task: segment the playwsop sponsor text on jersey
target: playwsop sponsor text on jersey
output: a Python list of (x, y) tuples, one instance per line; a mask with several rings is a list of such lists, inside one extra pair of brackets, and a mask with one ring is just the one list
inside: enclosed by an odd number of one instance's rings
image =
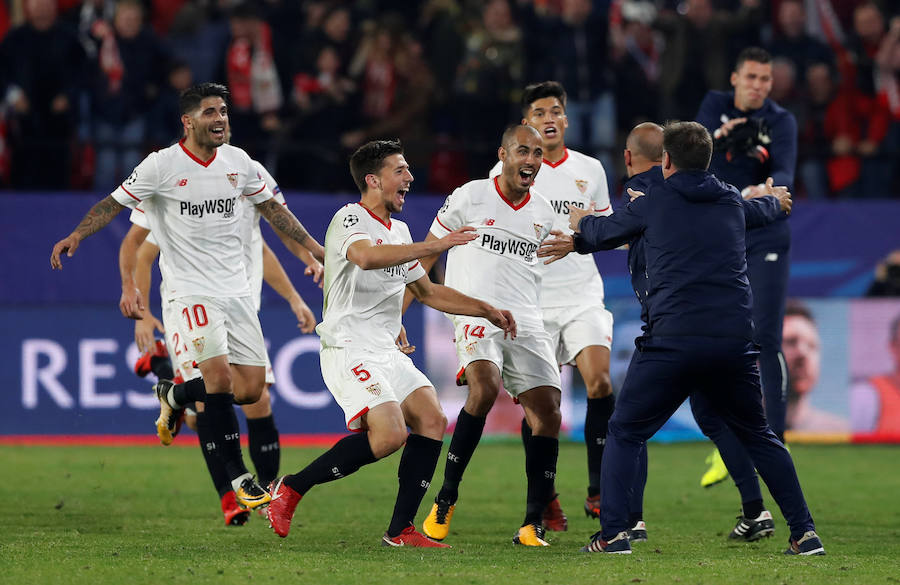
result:
[(495, 236), (491, 234), (486, 233), (481, 236), (481, 246), (501, 255), (508, 255), (519, 256), (529, 263), (535, 261), (535, 253), (538, 247), (537, 244), (531, 243), (527, 241), (514, 238), (503, 238)]
[(186, 201), (180, 202), (180, 214), (194, 216), (201, 218), (205, 215), (210, 214), (219, 213), (223, 214), (223, 218), (231, 218), (234, 214), (234, 208), (238, 197), (231, 197), (229, 198), (210, 199), (199, 203), (193, 203)]
[(561, 214), (568, 215), (571, 208), (585, 209), (585, 205), (584, 202), (579, 201), (551, 200), (549, 200), (556, 214)]

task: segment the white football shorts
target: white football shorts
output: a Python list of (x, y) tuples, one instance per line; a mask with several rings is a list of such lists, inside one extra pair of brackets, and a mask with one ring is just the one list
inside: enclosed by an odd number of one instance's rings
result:
[(221, 297), (189, 296), (171, 300), (169, 304), (170, 320), (174, 318), (174, 330), (182, 340), (188, 356), (198, 364), (213, 357), (227, 355), (229, 363), (265, 367), (269, 364), (260, 324), (251, 296), (239, 297)]
[(418, 370), (410, 358), (398, 350), (370, 351), (352, 347), (323, 347), (320, 352), (320, 364), (324, 381), (338, 404), (344, 410), (347, 429), (356, 432), (361, 431), (361, 417), (371, 409), (383, 403), (392, 402), (402, 403), (412, 392), (419, 388), (433, 386), (427, 377)]
[(562, 365), (573, 364), (576, 357), (584, 348), (595, 345), (610, 348), (612, 344), (613, 322), (613, 316), (611, 312), (601, 306), (588, 306), (584, 307), (555, 307), (542, 309), (544, 326), (551, 339), (555, 352), (557, 362)]
[(493, 362), (500, 370), (505, 390), (514, 398), (526, 391), (541, 386), (561, 388), (559, 368), (555, 360), (549, 335), (541, 329), (535, 329), (519, 332), (515, 340), (504, 338), (504, 332), (485, 319), (465, 316), (454, 316), (452, 320), (454, 325), (456, 347), (460, 367), (464, 368), (470, 363), (480, 360)]

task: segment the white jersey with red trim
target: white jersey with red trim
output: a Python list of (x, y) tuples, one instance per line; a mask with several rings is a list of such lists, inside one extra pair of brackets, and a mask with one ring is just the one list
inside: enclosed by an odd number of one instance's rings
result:
[(323, 319), (316, 329), (324, 347), (360, 346), (369, 349), (396, 349), (395, 341), (400, 332), (403, 297), (407, 283), (416, 281), (426, 274), (418, 260), (396, 266), (380, 269), (364, 270), (347, 259), (348, 247), (356, 241), (369, 240), (375, 245), (391, 244), (396, 245), (412, 244), (409, 228), (404, 222), (394, 219), (385, 223), (360, 203), (346, 205), (335, 214), (327, 230), (325, 240), (325, 266)]
[[(245, 239), (244, 256), (250, 279), (250, 291), (254, 298), (257, 311), (259, 311), (261, 302), (261, 292), (264, 272), (263, 259), (263, 240), (260, 225), (261, 216), (256, 205), (245, 201), (244, 211), (246, 215), (247, 227), (250, 231)], [(258, 161), (253, 160), (252, 163), (273, 194), (275, 200), (282, 205), (288, 207), (280, 188), (272, 176)]]
[(257, 204), (272, 198), (272, 193), (246, 153), (239, 148), (226, 144), (219, 147), (208, 161), (200, 160), (179, 143), (150, 154), (111, 195), (121, 204), (134, 209), (140, 204), (165, 260), (160, 267), (168, 299), (194, 295), (212, 297), (237, 297), (250, 295), (248, 272), (244, 264), (244, 241), (246, 234), (241, 205), (246, 202)]
[[(555, 214), (553, 229), (569, 234), (574, 233), (569, 227), (569, 208), (574, 207), (585, 209), (593, 202), (597, 215), (612, 215), (606, 173), (600, 161), (573, 150), (566, 149), (564, 157), (555, 164), (544, 160), (534, 182), (535, 188), (549, 200)], [(582, 306), (587, 298), (602, 304), (604, 296), (603, 283), (592, 256), (572, 253), (562, 259), (548, 265), (541, 264), (543, 279), (541, 295), (541, 307)], [(489, 174), (490, 178), (499, 175), (502, 170), (502, 162), (498, 162)]]
[(540, 306), (541, 268), (536, 253), (541, 243), (549, 234), (554, 221), (553, 209), (548, 201), (533, 188), (520, 203), (514, 206), (502, 195), (496, 178), (472, 181), (458, 188), (448, 197), (431, 226), (431, 233), (440, 238), (464, 226), (476, 227), (478, 238), (470, 243), (452, 248), (448, 252), (445, 284), (465, 294), (485, 301), (513, 313), (520, 331), (543, 329)]

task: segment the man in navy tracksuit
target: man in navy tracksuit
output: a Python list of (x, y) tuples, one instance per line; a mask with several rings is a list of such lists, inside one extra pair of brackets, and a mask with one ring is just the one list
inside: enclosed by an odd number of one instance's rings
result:
[(602, 473), (602, 529), (583, 550), (591, 552), (629, 553), (629, 499), (642, 446), (656, 432), (692, 392), (700, 392), (746, 448), (787, 521), (791, 532), (789, 554), (824, 554), (789, 454), (768, 426), (763, 410), (751, 313), (751, 293), (746, 273), (745, 216), (739, 193), (707, 172), (713, 144), (707, 130), (695, 122), (681, 122), (668, 125), (664, 131), (663, 182), (650, 185), (645, 195), (607, 217), (582, 217), (576, 226), (575, 249), (582, 253), (617, 247), (639, 236), (643, 239), (647, 282), (646, 304), (648, 325), (645, 334), (636, 340), (637, 347), (610, 422)]
[[(774, 524), (771, 514), (765, 508), (756, 472), (751, 458), (737, 437), (717, 414), (703, 394), (694, 391), (690, 396), (692, 412), (703, 433), (715, 443), (723, 458), (741, 495), (742, 514), (728, 538), (746, 541), (755, 541), (774, 533)], [(628, 136), (624, 155), (627, 175), (626, 189), (644, 193), (653, 185), (665, 181), (661, 170), (663, 147), (663, 128), (650, 122), (637, 125)], [(639, 235), (629, 242), (628, 263), (633, 288), (641, 306), (642, 329), (646, 332), (649, 324), (647, 296), (650, 289), (647, 277), (643, 238)], [(746, 226), (751, 228), (773, 222), (781, 215), (782, 207), (775, 197), (767, 196), (740, 201), (744, 206)], [(629, 525), (634, 526), (642, 522), (642, 500), (647, 471), (646, 450), (642, 448), (630, 506)], [(633, 527), (629, 533), (632, 543), (636, 540)], [(644, 533), (639, 536), (646, 537), (646, 525), (641, 524)]]
[[(731, 75), (732, 92), (709, 91), (701, 104), (696, 118), (715, 138), (715, 148), (709, 170), (720, 179), (737, 187), (745, 196), (754, 194), (767, 177), (772, 177), (775, 183), (792, 191), (797, 157), (797, 122), (793, 115), (767, 97), (772, 89), (772, 57), (763, 49), (752, 47), (740, 52), (734, 71)], [(747, 249), (748, 275), (753, 294), (753, 318), (755, 329), (755, 340), (760, 347), (759, 363), (767, 417), (773, 430), (783, 440), (785, 425), (787, 374), (781, 347), (786, 294), (789, 274), (790, 231), (787, 216), (783, 215), (780, 220), (748, 232), (746, 245)]]

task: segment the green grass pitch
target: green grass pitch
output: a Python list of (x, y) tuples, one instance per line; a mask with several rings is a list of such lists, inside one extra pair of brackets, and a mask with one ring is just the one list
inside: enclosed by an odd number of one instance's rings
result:
[[(569, 532), (549, 534), (552, 547), (540, 549), (516, 547), (510, 541), (524, 514), (524, 457), (517, 441), (482, 443), (468, 470), (447, 542), (455, 547), (445, 551), (387, 548), (379, 545), (394, 503), (398, 454), (365, 468), (349, 478), (314, 488), (299, 505), (289, 538), (279, 539), (255, 513), (246, 527), (225, 527), (199, 449), (170, 447), (0, 447), (4, 481), (0, 482), (0, 584), (185, 584), (210, 583), (421, 584), (598, 584), (602, 583), (767, 584), (900, 584), (900, 446), (793, 446), (792, 451), (827, 557), (784, 557), (788, 531), (769, 494), (764, 492), (777, 523), (775, 537), (751, 544), (729, 542), (726, 537), (739, 510), (739, 497), (730, 481), (706, 490), (698, 486), (709, 444), (655, 445), (649, 447), (650, 469), (645, 506), (650, 542), (636, 544), (631, 556), (588, 554), (578, 552), (599, 525), (582, 514), (586, 475), (584, 446), (567, 442), (561, 446), (557, 488), (570, 520)], [(282, 472), (294, 472), (324, 450), (287, 448), (282, 453)], [(419, 526), (441, 481), (443, 462), (416, 520)]]

